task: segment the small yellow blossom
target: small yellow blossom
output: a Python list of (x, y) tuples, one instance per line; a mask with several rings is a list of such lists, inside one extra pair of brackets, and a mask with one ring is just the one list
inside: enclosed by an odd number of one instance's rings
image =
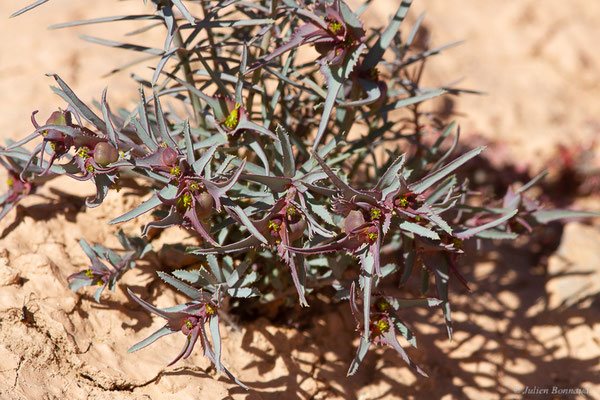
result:
[(225, 119), (225, 126), (229, 129), (233, 129), (238, 125), (239, 121), (239, 110), (241, 106), (238, 102), (234, 108)]
[(186, 192), (178, 199), (177, 206), (181, 209), (187, 209), (191, 206), (192, 202), (192, 196), (187, 192)]
[(179, 177), (181, 174), (181, 170), (179, 166), (175, 166), (171, 168), (170, 173), (172, 176)]
[(383, 333), (384, 332), (388, 331), (390, 327), (389, 322), (385, 319), (379, 319), (375, 324), (375, 326), (378, 331)]
[(85, 147), (81, 147), (77, 152), (77, 155), (82, 158), (86, 158), (89, 157), (88, 152), (89, 152), (89, 148), (84, 146)]
[(207, 313), (211, 315), (215, 313), (216, 312), (216, 308), (211, 304), (207, 303), (205, 307)]
[(342, 28), (342, 24), (338, 21), (333, 20), (335, 21), (330, 22), (328, 26), (328, 27), (331, 32), (335, 34), (339, 32)]
[(376, 208), (371, 208), (370, 213), (371, 220), (375, 220), (381, 218), (382, 214), (382, 212), (380, 209)]

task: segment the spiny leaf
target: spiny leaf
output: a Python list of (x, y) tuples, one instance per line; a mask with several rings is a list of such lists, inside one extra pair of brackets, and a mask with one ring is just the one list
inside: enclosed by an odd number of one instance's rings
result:
[(434, 89), (429, 91), (404, 99), (396, 101), (381, 108), (378, 112), (381, 113), (385, 113), (397, 109), (405, 107), (422, 102), (426, 100), (434, 98), (444, 94), (447, 91), (443, 89)]
[(18, 11), (13, 13), (9, 18), (12, 18), (22, 14), (36, 7), (45, 3), (50, 0), (39, 0), (23, 8)]
[(47, 76), (53, 77), (57, 82), (62, 90), (63, 91), (55, 91), (66, 101), (78, 111), (78, 113), (86, 119), (102, 132), (106, 132), (106, 126), (103, 120), (99, 117), (84, 103), (78, 98), (72, 90), (58, 75), (54, 74), (47, 74)]
[(575, 211), (571, 210), (540, 210), (532, 213), (531, 215), (535, 221), (541, 224), (546, 224), (553, 221), (565, 219), (584, 218), (600, 217), (600, 213), (596, 212)]
[(370, 319), (371, 297), (374, 282), (373, 278), (375, 273), (375, 257), (370, 251), (366, 251), (361, 256), (362, 269), (363, 273), (361, 277), (363, 283), (362, 287), (363, 293), (363, 300), (364, 338), (368, 340), (370, 332)]
[(403, 221), (399, 226), (400, 229), (417, 234), (417, 235), (425, 237), (436, 240), (440, 239), (438, 234), (430, 229), (416, 223), (411, 222), (407, 221)]
[(211, 270), (213, 274), (217, 279), (218, 282), (223, 283), (226, 281), (226, 277), (224, 275), (222, 268), (221, 268), (217, 259), (214, 255), (208, 255), (207, 257), (207, 261)]
[(360, 364), (363, 360), (370, 346), (371, 342), (366, 338), (361, 335), (360, 341), (355, 358), (352, 362), (347, 373), (347, 376), (351, 376), (356, 373)]
[(491, 229), (484, 231), (480, 232), (474, 235), (475, 237), (484, 239), (503, 240), (512, 240), (517, 239), (519, 235), (513, 232), (505, 232)]
[(278, 124), (276, 130), (279, 140), (281, 146), (284, 170), (284, 175), (290, 178), (294, 176), (296, 171), (294, 156), (288, 133)]
[(118, 148), (116, 133), (114, 128), (110, 119), (110, 115), (108, 107), (106, 100), (107, 89), (105, 88), (102, 93), (101, 102), (101, 106), (102, 112), (106, 125), (108, 137), (111, 142), (115, 148)]
[(137, 351), (153, 343), (160, 338), (166, 335), (173, 333), (173, 331), (166, 326), (159, 329), (151, 335), (145, 339), (139, 342), (128, 349), (127, 352), (130, 353)]
[(92, 24), (120, 21), (137, 20), (158, 20), (162, 19), (158, 16), (154, 15), (147, 14), (149, 15), (134, 15), (114, 16), (98, 18), (90, 19), (89, 20), (73, 21), (49, 26), (48, 29), (56, 29)]
[(542, 180), (548, 175), (548, 171), (543, 171), (543, 172), (539, 174), (533, 178), (527, 183), (520, 188), (517, 192), (518, 194), (523, 193), (530, 189), (530, 188), (534, 186)]
[(160, 278), (167, 283), (183, 293), (187, 296), (197, 301), (203, 301), (205, 300), (204, 296), (201, 291), (179, 280), (172, 276), (161, 271), (156, 272)]
[(221, 350), (221, 338), (219, 328), (219, 323), (218, 314), (215, 313), (209, 320), (209, 325), (213, 342), (216, 362), (215, 361), (216, 372), (220, 374), (221, 368), (220, 356)]
[(153, 92), (155, 111), (155, 116), (158, 124), (159, 130), (160, 135), (164, 143), (173, 149), (178, 151), (178, 146), (174, 141), (169, 130), (166, 119), (161, 106), (158, 95), (156, 91)]
[[(163, 203), (159, 199), (155, 193), (151, 198), (141, 204), (132, 210), (129, 211), (119, 217), (115, 218), (108, 223), (110, 224), (114, 224), (123, 222), (128, 221), (145, 213), (152, 209), (157, 207)], [(160, 191), (160, 195), (165, 198), (172, 198), (176, 193), (177, 187), (172, 185), (168, 185)]]
[(488, 223), (468, 229), (464, 231), (455, 233), (455, 237), (462, 239), (467, 239), (481, 232), (488, 230), (497, 226), (503, 223), (513, 217), (518, 213), (517, 209), (507, 213), (501, 217)]
[(354, 50), (341, 67), (338, 67), (326, 65), (321, 66), (320, 70), (326, 78), (328, 87), (327, 91), (327, 95), (324, 103), (322, 116), (313, 145), (313, 150), (317, 149), (324, 134), (332, 111), (336, 101), (339, 92), (344, 82), (348, 77), (356, 65), (359, 56), (365, 48), (365, 44), (361, 44), (358, 48)]
[(131, 50), (161, 56), (165, 53), (163, 50), (157, 48), (153, 48), (145, 46), (119, 42), (107, 40), (86, 35), (79, 35), (79, 38), (86, 41), (110, 47), (114, 47), (123, 49), (127, 50)]
[[(177, 7), (182, 14), (191, 24), (195, 24), (195, 20), (196, 20), (180, 0), (172, 0), (173, 4)], [(218, 367), (217, 368), (217, 372), (219, 372)]]
[(230, 288), (233, 287), (237, 286), (240, 281), (241, 281), (244, 274), (246, 270), (251, 264), (251, 262), (247, 260), (243, 262), (231, 273), (227, 279), (227, 284)]
[(403, 154), (393, 161), (393, 162), (384, 173), (379, 180), (377, 184), (374, 188), (375, 191), (379, 191), (392, 184), (395, 179), (398, 179), (398, 175), (400, 171), (403, 167), (405, 162), (405, 154)]
[(459, 157), (442, 168), (426, 176), (420, 180), (409, 185), (409, 187), (413, 192), (418, 194), (422, 193), (434, 184), (442, 179), (473, 158), (482, 152), (486, 148), (483, 146), (470, 151)]
[(187, 270), (176, 270), (171, 273), (179, 279), (187, 282), (193, 284), (199, 284), (204, 287), (212, 286), (218, 283), (214, 277), (206, 270), (202, 267), (197, 269)]
[(363, 69), (367, 70), (376, 66), (382, 58), (386, 50), (391, 43), (404, 19), (413, 0), (402, 0), (400, 5), (389, 25), (381, 35), (365, 57), (365, 60), (362, 65)]

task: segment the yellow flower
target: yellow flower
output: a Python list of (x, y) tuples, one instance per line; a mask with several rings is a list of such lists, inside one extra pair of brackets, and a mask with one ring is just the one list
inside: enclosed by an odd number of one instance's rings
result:
[(177, 204), (178, 208), (185, 210), (189, 208), (192, 202), (192, 196), (187, 192), (186, 192), (179, 198)]
[(380, 209), (376, 208), (371, 208), (370, 213), (371, 220), (375, 220), (381, 218), (382, 214), (382, 212)]
[(88, 152), (89, 152), (89, 148), (84, 146), (85, 147), (81, 147), (77, 152), (77, 155), (82, 158), (86, 158), (89, 157)]
[(385, 332), (390, 329), (388, 328), (390, 327), (389, 322), (385, 319), (381, 319), (377, 321), (375, 325), (379, 332)]
[(281, 225), (280, 225), (273, 221), (269, 221), (268, 226), (268, 228), (275, 231), (279, 231), (281, 229)]
[(403, 208), (407, 207), (408, 203), (408, 199), (407, 199), (406, 195), (402, 195), (398, 200), (398, 205)]
[(328, 26), (328, 28), (331, 32), (335, 34), (339, 32), (342, 28), (342, 24), (338, 21), (333, 20), (335, 21), (330, 22)]
[(205, 307), (207, 313), (211, 315), (215, 313), (216, 312), (216, 308), (211, 304), (207, 303)]
[(238, 125), (239, 121), (239, 108), (242, 106), (238, 103), (237, 102), (235, 107), (229, 114), (226, 118), (225, 121), (225, 126), (229, 129), (233, 129)]
[(380, 301), (376, 303), (376, 306), (379, 311), (385, 311), (389, 309), (390, 305), (386, 300), (380, 300)]
[(171, 168), (170, 173), (172, 176), (179, 177), (181, 174), (181, 170), (179, 166), (175, 166)]

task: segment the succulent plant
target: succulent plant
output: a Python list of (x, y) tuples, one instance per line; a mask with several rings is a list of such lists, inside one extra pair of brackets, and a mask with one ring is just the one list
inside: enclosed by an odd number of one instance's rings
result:
[[(133, 77), (141, 84), (136, 108), (111, 112), (104, 91), (95, 112), (57, 75), (51, 75), (59, 86), (52, 89), (67, 103), (66, 109), (53, 112), (42, 126), (32, 114), (33, 133), (0, 149), (0, 162), (8, 171), (8, 193), (1, 197), (2, 217), (47, 180), (60, 176), (95, 182), (97, 195), (85, 201), (88, 207), (100, 206), (109, 192), (131, 185), (148, 193), (147, 199), (109, 222), (116, 225), (151, 212), (154, 220), (142, 227), (140, 237), (117, 234), (124, 250), (116, 252), (98, 244), (90, 246), (83, 238), (80, 242), (92, 265), (68, 278), (73, 291), (96, 285), (95, 301), (101, 301), (104, 287), (113, 290), (119, 279), (152, 250), (152, 229), (180, 226), (196, 241), (184, 250), (197, 261), (196, 267), (158, 272), (158, 276), (193, 301), (161, 310), (129, 291), (136, 304), (167, 321), (161, 329), (132, 347), (130, 352), (142, 349), (168, 333), (182, 332), (186, 344), (171, 364), (190, 356), (198, 340), (214, 367), (242, 385), (221, 363), (219, 314), (253, 303), (283, 298), (307, 307), (316, 293), (330, 294), (331, 302), (348, 301), (360, 335), (360, 345), (347, 374), (355, 374), (371, 343), (392, 346), (409, 365), (425, 377), (427, 373), (413, 362), (396, 337), (402, 336), (414, 347), (417, 341), (398, 310), (411, 307), (440, 307), (450, 338), (452, 333), (449, 286), (456, 280), (466, 286), (459, 262), (469, 240), (512, 239), (552, 220), (597, 215), (569, 210), (548, 210), (525, 194), (542, 176), (515, 190), (509, 188), (504, 199), (484, 203), (456, 173), (485, 149), (481, 147), (456, 155), (459, 130), (454, 122), (438, 121), (418, 106), (429, 98), (462, 93), (462, 89), (421, 87), (420, 72), (426, 60), (450, 46), (420, 51), (412, 45), (422, 19), (408, 30), (404, 21), (412, 0), (403, 0), (387, 26), (365, 26), (359, 18), (369, 2), (354, 11), (342, 0), (283, 0), (199, 2), (205, 14), (196, 17), (180, 0), (152, 0), (153, 14), (118, 16), (58, 24), (54, 28), (109, 22), (154, 20), (161, 23), (140, 29), (138, 34), (161, 25), (167, 28), (163, 49), (88, 37), (93, 42), (143, 53), (155, 60), (152, 78)], [(415, 276), (423, 282), (423, 294), (415, 294), (402, 285)], [(309, 62), (302, 62), (299, 56), (311, 44), (317, 52)], [(402, 298), (385, 294), (391, 285), (406, 289)], [(49, 1), (40, 0), (12, 15), (19, 15)], [(23, 146), (31, 141), (37, 144), (31, 152)], [(427, 289), (432, 276), (436, 290)]]

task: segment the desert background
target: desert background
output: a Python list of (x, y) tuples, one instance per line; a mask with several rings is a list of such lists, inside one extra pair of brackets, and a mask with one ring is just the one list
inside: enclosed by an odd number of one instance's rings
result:
[[(247, 392), (216, 373), (198, 347), (191, 358), (166, 368), (183, 344), (183, 335), (170, 335), (154, 345), (130, 355), (125, 350), (163, 324), (129, 301), (124, 290), (127, 285), (143, 289), (153, 281), (148, 265), (132, 271), (97, 305), (88, 291), (70, 292), (65, 277), (86, 267), (88, 260), (76, 241), (83, 239), (116, 246), (115, 227), (105, 223), (140, 202), (134, 193), (110, 193), (102, 207), (82, 209), (83, 200), (94, 191), (86, 184), (57, 180), (19, 205), (0, 222), (0, 399), (352, 399), (520, 399), (525, 387), (585, 390), (579, 398), (600, 398), (600, 219), (553, 224), (530, 240), (484, 247), (477, 256), (462, 261), (462, 269), (471, 284), (471, 294), (457, 284), (451, 290), (455, 336), (450, 343), (440, 311), (417, 311), (410, 322), (420, 346), (407, 352), (430, 376), (429, 380), (413, 373), (391, 349), (381, 348), (367, 356), (356, 376), (345, 376), (359, 339), (346, 304), (336, 307), (310, 307), (297, 322), (285, 326), (260, 319), (237, 329), (223, 328), (223, 363), (251, 389)], [(415, 0), (401, 31), (406, 34), (423, 10), (431, 48), (461, 39), (466, 42), (431, 59), (425, 81), (438, 86), (459, 80), (458, 87), (484, 91), (486, 96), (464, 95), (426, 105), (453, 113), (461, 125), (464, 142), (488, 144), (487, 164), (509, 176), (532, 175), (549, 168), (551, 182), (560, 182), (567, 168), (584, 170), (589, 180), (567, 191), (557, 184), (547, 195), (554, 205), (600, 212), (599, 158), (600, 118), (600, 2), (545, 0)], [(13, 20), (7, 17), (28, 2), (0, 0), (0, 138), (17, 140), (33, 132), (29, 114), (38, 109), (41, 120), (65, 103), (48, 88), (54, 82), (45, 73), (58, 73), (85, 102), (98, 98), (106, 86), (111, 107), (132, 107), (138, 87), (129, 77), (129, 73), (152, 74), (141, 65), (105, 78), (100, 77), (135, 57), (129, 52), (78, 40), (80, 34), (118, 40), (141, 24), (117, 23), (49, 31), (47, 25), (81, 19), (152, 11), (141, 0), (53, 1)], [(366, 25), (383, 25), (397, 8), (398, 1), (375, 0), (361, 18)], [(184, 299), (167, 289), (154, 302), (162, 308)], [(34, 312), (35, 325), (20, 322), (22, 305)], [(135, 232), (141, 220), (122, 224), (125, 232)], [(175, 229), (169, 240), (186, 237)]]

